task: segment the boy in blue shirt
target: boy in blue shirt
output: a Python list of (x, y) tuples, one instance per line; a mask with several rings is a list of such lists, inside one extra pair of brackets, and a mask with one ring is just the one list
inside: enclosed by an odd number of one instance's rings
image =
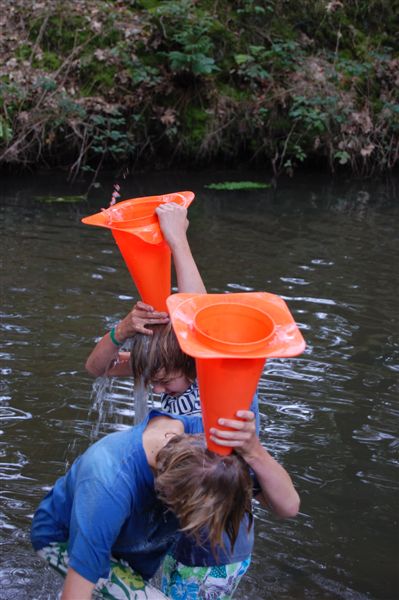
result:
[[(93, 376), (133, 376), (136, 383), (151, 384), (154, 392), (161, 394), (161, 410), (174, 415), (201, 415), (201, 409), (194, 360), (181, 351), (166, 313), (155, 311), (151, 306), (139, 301), (127, 316), (119, 322), (112, 332), (105, 335), (95, 347), (86, 362), (86, 368)], [(232, 544), (227, 534), (223, 533), (219, 546), (215, 550), (209, 540), (182, 533), (168, 552), (163, 565), (163, 590), (172, 600), (214, 599), (226, 600), (230, 598), (250, 563), (254, 534), (251, 514), (244, 515), (239, 527), (236, 543)], [(188, 222), (186, 209), (174, 204), (159, 206), (157, 212), (162, 233), (172, 252), (179, 292), (194, 293), (207, 293), (191, 253), (186, 234)], [(255, 420), (254, 426), (257, 433), (259, 416), (256, 394), (251, 407)], [(131, 352), (121, 352), (121, 347), (128, 338), (131, 343)]]
[[(139, 301), (132, 310), (113, 330), (113, 335), (107, 334), (96, 345), (85, 364), (87, 369), (93, 376), (133, 376), (136, 382), (152, 383), (153, 392), (161, 394), (161, 410), (174, 415), (201, 415), (198, 385), (196, 380), (195, 363), (192, 358), (182, 353), (169, 322), (168, 314), (156, 311), (150, 306)], [(203, 598), (214, 597), (216, 590), (219, 598), (229, 598), (249, 566), (254, 538), (253, 526), (248, 530), (248, 519), (244, 519), (233, 551), (225, 534), (224, 538), (224, 548), (219, 548), (215, 559), (207, 542), (199, 544), (189, 536), (181, 535), (163, 565), (163, 590), (174, 600), (186, 599), (187, 577), (190, 581), (190, 598)], [(188, 223), (186, 209), (172, 203), (160, 206), (157, 210), (161, 230), (172, 252), (179, 292), (206, 293), (206, 289), (191, 253), (186, 234)], [(259, 428), (258, 400), (255, 394), (251, 409), (255, 413), (257, 433)], [(129, 338), (132, 342), (131, 353), (121, 352), (120, 347)]]
[[(219, 424), (233, 430), (211, 429), (212, 440), (219, 445), (233, 447), (235, 452), (227, 457), (208, 451), (202, 436), (194, 435), (203, 430), (202, 421), (199, 417), (175, 417), (153, 410), (141, 425), (103, 437), (76, 460), (67, 474), (59, 479), (40, 505), (34, 516), (31, 537), (34, 548), (47, 560), (56, 551), (58, 564), (53, 565), (61, 571), (68, 567), (61, 600), (89, 600), (94, 589), (107, 598), (118, 598), (122, 589), (127, 598), (146, 598), (145, 581), (154, 574), (180, 528), (199, 542), (206, 530), (211, 549), (223, 545), (222, 532), (226, 533), (233, 548), (245, 515), (251, 523), (252, 485), (249, 468), (255, 473), (260, 489), (258, 499), (283, 518), (293, 516), (298, 512), (299, 498), (286, 471), (263, 448), (256, 434), (254, 415), (251, 411), (238, 411), (236, 420), (220, 419)], [(121, 567), (114, 562), (123, 559), (128, 575), (120, 576)]]

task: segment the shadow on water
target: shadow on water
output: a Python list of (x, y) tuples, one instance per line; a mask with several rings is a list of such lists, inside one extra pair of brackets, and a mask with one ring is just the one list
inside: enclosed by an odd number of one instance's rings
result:
[[(268, 449), (290, 471), (302, 497), (301, 513), (296, 520), (278, 521), (256, 505), (256, 542), (251, 569), (241, 585), (236, 598), (253, 600), (286, 599), (394, 600), (399, 597), (397, 573), (398, 539), (397, 508), (398, 494), (397, 377), (398, 371), (397, 274), (398, 182), (330, 181), (313, 175), (281, 183), (277, 189), (248, 192), (217, 192), (204, 189), (204, 184), (234, 178), (231, 173), (170, 174), (124, 181), (121, 192), (123, 198), (192, 188), (197, 197), (190, 210), (190, 242), (210, 292), (267, 290), (281, 295), (289, 305), (308, 343), (305, 353), (296, 359), (267, 361), (260, 384), (261, 438)], [(84, 370), (85, 360), (96, 339), (126, 313), (138, 297), (110, 234), (106, 231), (82, 226), (79, 218), (108, 204), (114, 181), (105, 181), (88, 204), (39, 204), (35, 197), (68, 195), (72, 192), (56, 176), (4, 182), (1, 213), (5, 260), (1, 328), (3, 333), (0, 420), (2, 521), (0, 591), (1, 600), (53, 599), (61, 585), (56, 575), (42, 565), (29, 546), (29, 522), (40, 499), (80, 452), (101, 435), (132, 425), (135, 417), (134, 390), (131, 380), (98, 380), (93, 395), (92, 382)]]

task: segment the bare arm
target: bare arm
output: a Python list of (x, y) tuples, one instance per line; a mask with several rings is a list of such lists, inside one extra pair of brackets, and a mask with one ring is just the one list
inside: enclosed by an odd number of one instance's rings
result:
[[(131, 376), (130, 356), (130, 352), (120, 352), (119, 347), (113, 343), (109, 331), (96, 345), (89, 356), (86, 362), (86, 370), (94, 377), (105, 376)], [(146, 329), (146, 325), (151, 324), (164, 324), (169, 322), (168, 313), (155, 311), (153, 307), (142, 302), (138, 301), (134, 307), (123, 320), (118, 323), (114, 330), (114, 336), (117, 342), (121, 344), (127, 339), (133, 336), (137, 333), (144, 333), (148, 335), (152, 335), (152, 330)]]
[(161, 230), (171, 250), (175, 269), (178, 289), (179, 293), (207, 293), (197, 266), (191, 252), (186, 233), (188, 226), (187, 213), (187, 209), (174, 203), (167, 203), (159, 206), (156, 210), (159, 220)]
[(91, 600), (92, 596), (92, 591), (94, 590), (95, 584), (91, 582), (84, 578), (80, 575), (72, 568), (68, 568), (67, 575), (65, 581), (61, 598), (61, 600)]
[(261, 444), (255, 430), (255, 414), (250, 411), (237, 411), (237, 417), (241, 420), (223, 419), (218, 420), (220, 425), (231, 427), (234, 431), (228, 431), (214, 428), (210, 430), (213, 441), (222, 446), (228, 446), (234, 448), (244, 459), (253, 470), (263, 491), (257, 498), (263, 505), (270, 507), (277, 516), (284, 518), (294, 517), (299, 512), (300, 499), (287, 472), (267, 451)]
[[(187, 209), (174, 203), (160, 205), (156, 210), (162, 232), (172, 252), (179, 292), (192, 293), (206, 293), (205, 287), (191, 252), (186, 233), (188, 225), (187, 214)], [(131, 367), (128, 353), (119, 352), (119, 348), (112, 341), (109, 333), (106, 333), (93, 349), (86, 362), (86, 369), (90, 375), (95, 377), (104, 376), (131, 376)], [(169, 321), (168, 313), (155, 311), (153, 307), (143, 302), (139, 301), (122, 321), (116, 326), (114, 334), (116, 339), (120, 344), (137, 333), (152, 335), (152, 331), (145, 325), (163, 324)]]

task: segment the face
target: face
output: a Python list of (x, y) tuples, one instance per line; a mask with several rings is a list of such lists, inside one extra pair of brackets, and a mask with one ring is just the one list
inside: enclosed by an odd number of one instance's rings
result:
[(157, 375), (151, 382), (154, 392), (159, 394), (166, 393), (175, 396), (181, 395), (183, 393), (189, 388), (192, 382), (184, 375), (179, 372), (174, 372), (167, 374), (162, 370)]

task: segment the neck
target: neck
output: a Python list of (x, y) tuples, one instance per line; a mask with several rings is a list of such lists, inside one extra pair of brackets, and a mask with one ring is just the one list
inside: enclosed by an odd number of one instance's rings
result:
[(158, 453), (168, 442), (171, 436), (184, 433), (184, 427), (181, 421), (167, 417), (160, 416), (152, 419), (148, 424), (143, 433), (143, 445), (147, 460), (150, 467), (155, 468), (156, 464), (156, 458)]

